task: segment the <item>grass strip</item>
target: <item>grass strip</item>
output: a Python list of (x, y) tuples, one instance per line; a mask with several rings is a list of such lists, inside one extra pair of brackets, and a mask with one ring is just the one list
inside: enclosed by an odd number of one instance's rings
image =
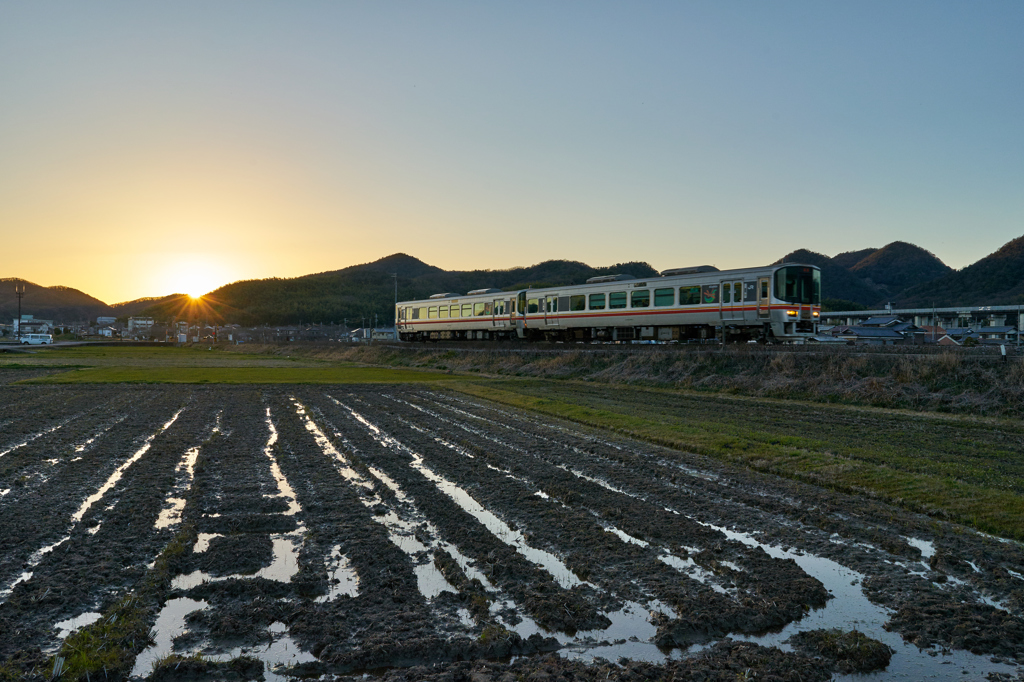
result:
[[(680, 419), (678, 414), (639, 410), (626, 400), (605, 400), (599, 408), (589, 403), (587, 392), (566, 387), (560, 396), (541, 395), (546, 387), (538, 382), (503, 382), (499, 383), (456, 383), (449, 387), (469, 395), (611, 431), (656, 444), (703, 455), (734, 464), (846, 492), (864, 494), (916, 511), (955, 521), (1005, 538), (1024, 539), (1024, 495), (981, 483), (964, 481), (965, 477), (980, 481), (989, 480), (983, 470), (976, 477), (951, 474), (962, 469), (925, 449), (911, 449), (899, 455), (898, 434), (879, 434), (892, 445), (888, 454), (879, 455), (870, 447), (852, 447), (832, 439), (818, 428), (813, 435), (782, 435), (756, 423), (745, 426), (730, 413), (716, 420), (714, 410), (703, 411), (699, 420)], [(913, 419), (906, 417), (907, 427), (913, 426)]]
[(54, 375), (15, 382), (25, 384), (88, 384), (111, 383), (152, 384), (159, 383), (215, 384), (347, 384), (433, 382), (467, 378), (436, 371), (366, 367), (326, 367), (97, 367), (66, 372)]

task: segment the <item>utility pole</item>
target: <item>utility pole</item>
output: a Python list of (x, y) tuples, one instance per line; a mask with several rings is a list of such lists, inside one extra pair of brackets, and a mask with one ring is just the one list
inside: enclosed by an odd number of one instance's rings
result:
[(15, 294), (18, 300), (17, 341), (20, 343), (22, 331), (22, 322), (21, 301), (25, 294), (25, 283), (17, 284), (16, 282), (15, 287)]

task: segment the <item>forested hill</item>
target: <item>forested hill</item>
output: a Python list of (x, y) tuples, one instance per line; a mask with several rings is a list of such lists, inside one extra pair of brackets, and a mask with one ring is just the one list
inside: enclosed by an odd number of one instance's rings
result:
[(880, 308), (889, 302), (896, 304), (908, 289), (928, 290), (928, 283), (957, 274), (933, 254), (913, 244), (897, 241), (879, 249), (871, 248), (858, 251), (841, 253), (833, 257), (804, 250), (798, 250), (784, 257), (780, 262), (803, 262), (819, 266), (822, 271), (822, 299), (827, 308), (833, 310), (857, 307)]
[(350, 325), (366, 319), (369, 324), (376, 313), (381, 323), (390, 323), (393, 318), (395, 283), (393, 273), (398, 274), (398, 300), (425, 298), (435, 293), (448, 292), (465, 293), (470, 290), (493, 287), (508, 290), (523, 288), (581, 283), (591, 276), (625, 273), (642, 278), (659, 274), (647, 263), (624, 263), (598, 269), (575, 261), (547, 261), (533, 266), (499, 270), (446, 271), (404, 254), (395, 254), (371, 263), (289, 279), (276, 278), (235, 282), (220, 288), (205, 296), (200, 304), (191, 305), (186, 297), (175, 297), (146, 308), (142, 313), (161, 320), (191, 316), (219, 323), (260, 324), (282, 324), (339, 322), (347, 319)]
[(113, 309), (105, 303), (76, 289), (64, 286), (43, 286), (17, 278), (0, 278), (0, 318), (8, 323), (18, 315), (18, 302), (15, 292), (15, 286), (24, 285), (25, 294), (22, 300), (22, 313), (41, 319), (48, 319), (61, 322), (85, 321), (99, 316), (114, 315)]
[(119, 303), (115, 303), (110, 306), (114, 310), (114, 315), (120, 318), (138, 315), (147, 309), (160, 304), (187, 299), (187, 295), (178, 293), (160, 297), (147, 297)]
[(995, 252), (977, 262), (958, 271), (952, 271), (930, 282), (907, 289), (893, 300), (901, 307), (916, 307), (970, 305), (1024, 305), (1024, 235), (1009, 242)]

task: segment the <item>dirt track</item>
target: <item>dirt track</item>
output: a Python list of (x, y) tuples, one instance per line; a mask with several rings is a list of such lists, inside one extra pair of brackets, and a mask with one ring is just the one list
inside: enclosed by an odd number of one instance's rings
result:
[[(1018, 675), (1013, 659), (1024, 661), (1024, 552), (1019, 546), (853, 496), (727, 467), (694, 455), (663, 449), (427, 389), (332, 387), (123, 387), (89, 388), (7, 387), (0, 409), (0, 660), (42, 680), (44, 663), (70, 629), (95, 619), (121, 596), (141, 591), (158, 556), (170, 557), (171, 579), (145, 592), (144, 617), (155, 626), (155, 644), (132, 641), (136, 676), (151, 675), (153, 662), (167, 653), (205, 653), (205, 660), (159, 667), (153, 678), (271, 678), (296, 674), (342, 677), (371, 670), (390, 679), (498, 679), (541, 674), (586, 679), (694, 676), (729, 680), (749, 669), (764, 679), (825, 679), (858, 669), (834, 637), (795, 634), (826, 629), (856, 630), (877, 642), (869, 665), (880, 666), (892, 654), (882, 677)], [(172, 556), (165, 549), (177, 538), (188, 549)], [(268, 663), (247, 665), (243, 654)]]

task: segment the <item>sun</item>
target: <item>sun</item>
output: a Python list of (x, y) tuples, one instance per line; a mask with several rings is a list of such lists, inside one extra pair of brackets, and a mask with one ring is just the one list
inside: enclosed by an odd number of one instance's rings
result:
[(218, 257), (206, 254), (180, 254), (167, 259), (163, 268), (163, 287), (165, 291), (184, 293), (191, 301), (196, 302), (225, 283), (225, 266)]

